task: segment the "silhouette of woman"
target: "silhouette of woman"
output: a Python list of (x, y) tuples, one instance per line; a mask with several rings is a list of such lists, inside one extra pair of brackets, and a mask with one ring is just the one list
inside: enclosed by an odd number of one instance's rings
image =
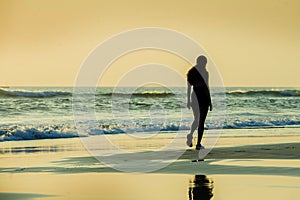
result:
[[(204, 146), (201, 145), (201, 141), (203, 136), (204, 129), (204, 125), (209, 107), (212, 112), (212, 106), (210, 93), (208, 83), (209, 77), (207, 70), (206, 71), (207, 58), (202, 55), (197, 58), (197, 64), (188, 71), (187, 76), (187, 107), (189, 110), (191, 106), (192, 107), (194, 118), (191, 128), (190, 132), (187, 136), (187, 140), (186, 144), (190, 147), (194, 146), (192, 145), (193, 134), (198, 126), (198, 136), (197, 141), (196, 150), (204, 149)], [(191, 87), (193, 87), (193, 91), (191, 95)]]

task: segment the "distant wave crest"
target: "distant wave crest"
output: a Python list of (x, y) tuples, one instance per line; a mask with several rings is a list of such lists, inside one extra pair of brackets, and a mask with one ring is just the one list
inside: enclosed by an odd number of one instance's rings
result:
[(235, 90), (227, 92), (227, 95), (237, 95), (242, 96), (240, 95), (249, 96), (267, 96), (284, 97), (290, 96), (293, 97), (300, 97), (300, 90), (289, 90), (283, 89), (285, 90)]
[(68, 92), (58, 91), (34, 91), (16, 90), (12, 90), (0, 89), (0, 95), (2, 96), (19, 97), (28, 97), (43, 98), (48, 97), (61, 96), (65, 96), (70, 95), (72, 94)]
[(140, 92), (134, 93), (130, 94), (132, 93), (125, 93), (119, 92), (105, 93), (100, 95), (109, 96), (122, 97), (126, 96), (125, 97), (129, 96), (142, 97), (166, 97), (175, 95), (175, 94), (171, 92), (161, 91), (149, 91), (145, 92)]

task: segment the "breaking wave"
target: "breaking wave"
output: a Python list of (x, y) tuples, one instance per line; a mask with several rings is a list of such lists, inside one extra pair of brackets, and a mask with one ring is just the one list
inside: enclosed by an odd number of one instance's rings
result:
[(300, 97), (300, 90), (289, 90), (285, 89), (283, 90), (235, 90), (227, 92), (227, 95), (245, 96), (267, 96), (282, 97), (286, 97), (290, 96), (293, 97)]
[(35, 91), (17, 90), (12, 90), (0, 89), (0, 96), (18, 97), (26, 97), (30, 98), (31, 97), (38, 98), (42, 98), (58, 96), (68, 96), (72, 94), (70, 92), (56, 91)]

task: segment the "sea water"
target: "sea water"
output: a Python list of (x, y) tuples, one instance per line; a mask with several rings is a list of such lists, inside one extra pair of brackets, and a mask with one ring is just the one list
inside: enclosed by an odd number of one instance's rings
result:
[[(188, 131), (193, 118), (192, 111), (186, 108), (186, 87), (180, 87), (168, 88), (160, 87), (121, 88), (105, 87), (100, 87), (96, 88), (93, 96), (93, 101), (85, 102), (86, 106), (91, 107), (92, 113), (87, 113), (95, 116), (97, 125), (83, 133), (78, 133), (78, 127), (75, 126), (74, 119), (74, 88), (70, 87), (12, 87), (10, 88), (0, 88), (0, 141), (46, 139), (65, 138), (83, 136), (88, 137), (92, 135), (103, 134), (116, 134), (158, 132), (162, 133), (180, 130), (184, 130)], [(221, 95), (217, 92), (212, 92), (213, 110), (209, 115), (205, 125), (206, 129), (251, 129), (284, 128), (294, 129), (300, 127), (300, 88), (259, 88), (231, 87), (225, 89)], [(217, 113), (220, 108), (227, 112), (224, 118), (209, 120), (213, 112)], [(224, 105), (220, 107), (220, 98)], [(84, 92), (81, 98), (85, 99)]]

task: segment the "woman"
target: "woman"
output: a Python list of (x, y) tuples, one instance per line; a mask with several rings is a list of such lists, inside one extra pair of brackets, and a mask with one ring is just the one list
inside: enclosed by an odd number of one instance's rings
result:
[[(192, 144), (193, 134), (198, 126), (198, 137), (196, 146), (196, 150), (204, 149), (204, 146), (201, 145), (201, 141), (203, 136), (204, 128), (204, 124), (208, 111), (209, 107), (212, 112), (212, 106), (210, 93), (208, 83), (209, 78), (208, 77), (208, 73), (206, 69), (207, 59), (205, 56), (202, 55), (197, 58), (197, 64), (188, 71), (187, 76), (187, 107), (189, 110), (191, 106), (192, 107), (194, 118), (191, 128), (190, 132), (187, 136), (187, 145), (191, 147), (193, 146)], [(191, 87), (193, 87), (193, 91), (191, 95)]]

